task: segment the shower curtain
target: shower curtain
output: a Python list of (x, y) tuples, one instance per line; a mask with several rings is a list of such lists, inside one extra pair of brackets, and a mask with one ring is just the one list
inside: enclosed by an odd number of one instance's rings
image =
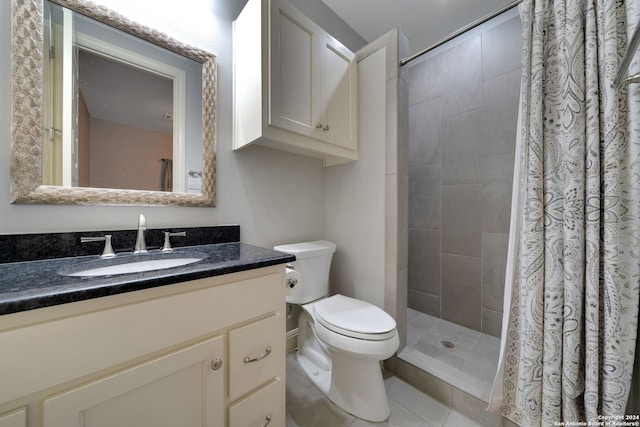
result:
[(586, 0), (549, 1), (526, 0), (519, 6), (523, 23), (523, 68), (519, 128), (510, 243), (500, 361), (488, 408), (524, 426), (551, 426), (572, 421), (602, 421), (604, 416), (623, 414), (630, 388), (637, 334), (640, 279), (640, 86), (635, 84), (619, 89), (611, 87), (629, 38), (640, 17), (640, 1)]

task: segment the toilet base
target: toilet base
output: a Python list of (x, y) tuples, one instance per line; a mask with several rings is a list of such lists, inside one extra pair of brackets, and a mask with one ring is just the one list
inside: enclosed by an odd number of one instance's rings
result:
[(335, 404), (353, 415), (366, 421), (379, 422), (386, 420), (390, 414), (390, 409), (387, 398), (379, 360), (365, 358), (349, 353), (330, 350), (323, 343), (319, 342), (312, 330), (313, 324), (310, 316), (306, 313), (301, 313), (299, 327), (299, 350), (297, 354), (297, 359), (301, 367), (307, 376), (316, 387)]

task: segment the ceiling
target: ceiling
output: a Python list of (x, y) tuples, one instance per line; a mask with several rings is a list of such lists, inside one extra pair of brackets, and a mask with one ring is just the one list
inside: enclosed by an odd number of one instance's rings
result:
[(461, 28), (513, 2), (513, 0), (392, 0), (322, 0), (329, 7), (369, 43), (397, 26), (401, 28), (410, 40), (410, 50), (411, 54), (418, 52), (432, 45)]

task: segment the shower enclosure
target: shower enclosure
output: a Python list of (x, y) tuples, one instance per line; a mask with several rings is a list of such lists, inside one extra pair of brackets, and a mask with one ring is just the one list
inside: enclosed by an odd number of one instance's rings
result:
[(521, 23), (516, 7), (436, 48), (405, 66), (409, 81), (409, 210), (408, 327), (407, 347), (399, 357), (450, 383), (448, 377), (454, 377), (453, 385), (483, 400), (487, 398), (497, 362), (502, 316), (504, 278), (507, 255), (521, 70)]

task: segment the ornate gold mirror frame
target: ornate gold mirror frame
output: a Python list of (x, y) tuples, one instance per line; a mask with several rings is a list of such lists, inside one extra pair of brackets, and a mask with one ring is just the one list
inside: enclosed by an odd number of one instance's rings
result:
[(11, 203), (27, 204), (102, 205), (158, 205), (189, 206), (215, 206), (215, 183), (216, 161), (215, 157), (216, 89), (216, 57), (208, 52), (182, 43), (160, 32), (140, 25), (102, 6), (83, 0), (53, 0), (54, 2), (113, 27), (201, 63), (203, 68), (202, 143), (202, 194), (150, 191), (51, 186), (42, 185), (43, 86), (43, 0), (12, 0), (12, 132), (10, 169), (11, 189)]

